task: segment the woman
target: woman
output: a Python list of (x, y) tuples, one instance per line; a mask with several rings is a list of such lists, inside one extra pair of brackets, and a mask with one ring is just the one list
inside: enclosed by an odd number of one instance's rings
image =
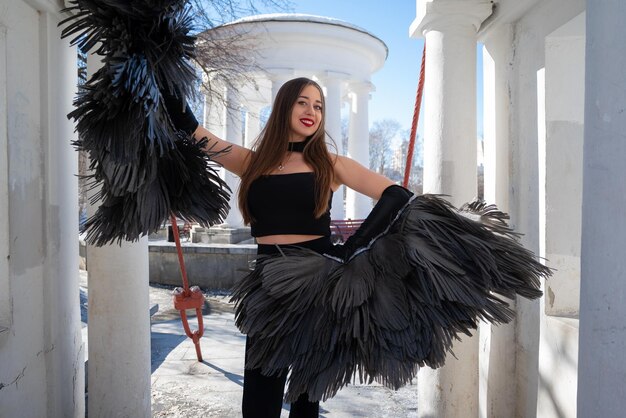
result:
[[(537, 298), (541, 295), (539, 279), (551, 273), (513, 239), (516, 234), (505, 224), (506, 215), (478, 201), (458, 211), (442, 199), (427, 195), (412, 197), (411, 193), (348, 158), (331, 154), (326, 150), (324, 126), (324, 98), (319, 85), (303, 77), (286, 83), (279, 91), (269, 120), (254, 151), (223, 141), (203, 128), (171, 92), (187, 98), (193, 94), (195, 71), (189, 60), (193, 57), (194, 39), (190, 34), (192, 16), (181, 1), (128, 6), (127, 2), (77, 1), (63, 34), (86, 51), (97, 45), (104, 64), (79, 91), (71, 117), (76, 120), (79, 134), (76, 147), (89, 153), (94, 174), (90, 178), (102, 187), (95, 197), (103, 204), (85, 224), (90, 244), (102, 245), (122, 240), (134, 240), (158, 228), (171, 214), (206, 226), (221, 222), (227, 209), (228, 189), (207, 163), (211, 159), (242, 178), (239, 206), (260, 246), (256, 269), (239, 283), (234, 292), (237, 326), (247, 335), (243, 409), (245, 416), (278, 417), (280, 413), (287, 369), (290, 373), (286, 397), (293, 417), (318, 416), (318, 401), (332, 396), (356, 376), (397, 388), (411, 381), (420, 366), (441, 367), (458, 333), (471, 334), (480, 319), (507, 323), (513, 316), (506, 303), (496, 296)], [(362, 225), (341, 247), (329, 245), (329, 215), (331, 196), (341, 183), (378, 201)], [(459, 216), (462, 211), (472, 212), (475, 221)]]
[[(254, 151), (222, 140), (197, 123), (190, 111), (173, 117), (176, 126), (192, 131), (195, 139), (208, 138), (207, 148), (213, 152), (230, 148), (229, 152), (217, 155), (213, 160), (240, 177), (239, 206), (245, 222), (251, 224), (251, 232), (258, 242), (258, 255), (271, 255), (279, 251), (277, 246), (296, 245), (322, 253), (332, 253), (330, 238), (330, 205), (333, 193), (343, 184), (378, 201), (385, 190), (394, 184), (391, 180), (367, 169), (350, 158), (329, 153), (326, 144), (324, 124), (324, 97), (320, 86), (308, 78), (296, 78), (285, 83), (277, 94), (271, 115), (259, 138)], [(287, 369), (275, 376), (265, 376), (259, 368), (251, 369), (246, 368), (244, 378), (243, 412), (245, 417), (279, 417), (281, 408)], [(304, 393), (291, 406), (290, 417), (318, 417), (319, 402), (310, 402)], [(172, 116), (176, 106), (167, 106)], [(245, 350), (250, 350), (249, 340)]]
[[(199, 138), (209, 139), (205, 149), (215, 155), (211, 158), (242, 178), (238, 204), (257, 241), (259, 258), (254, 271), (236, 286), (233, 296), (236, 304), (236, 324), (247, 335), (243, 406), (244, 417), (279, 417), (288, 370), (290, 374), (286, 400), (292, 402), (290, 417), (316, 417), (319, 411), (318, 400), (331, 397), (357, 375), (363, 381), (378, 381), (395, 389), (410, 382), (420, 366), (440, 367), (458, 334), (471, 334), (481, 318), (496, 323), (508, 322), (514, 317), (506, 302), (496, 296), (537, 298), (541, 296), (539, 277), (549, 276), (550, 270), (536, 261), (533, 255), (512, 238), (516, 235), (505, 223), (506, 215), (478, 201), (461, 209), (474, 215), (474, 220), (467, 219), (440, 197), (426, 195), (415, 197), (410, 192), (348, 158), (328, 153), (325, 142), (323, 94), (318, 84), (303, 77), (286, 82), (277, 94), (272, 112), (254, 151), (222, 141), (198, 124), (191, 112), (171, 112), (180, 106), (166, 106), (176, 126)], [(359, 229), (342, 246), (332, 246), (329, 239), (331, 193), (343, 184), (378, 201)]]

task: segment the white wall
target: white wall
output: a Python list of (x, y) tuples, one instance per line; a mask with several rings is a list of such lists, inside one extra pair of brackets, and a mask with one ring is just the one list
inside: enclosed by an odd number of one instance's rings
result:
[(12, 322), (12, 313), (10, 307), (9, 264), (10, 245), (9, 234), (8, 177), (8, 148), (7, 123), (7, 28), (0, 22), (0, 347), (7, 335)]
[(545, 138), (539, 138), (540, 148), (544, 150), (540, 163), (545, 165), (545, 201), (541, 202), (545, 212), (545, 248), (542, 254), (556, 270), (551, 278), (546, 284), (546, 314), (552, 315), (578, 317), (580, 278), (580, 262), (583, 138), (584, 128), (585, 15), (582, 13), (549, 35), (545, 42)]
[(626, 27), (626, 9), (622, 0), (589, 1), (586, 13), (586, 63), (585, 86), (586, 92), (585, 111), (583, 201), (581, 264), (580, 334), (579, 358), (578, 413), (580, 417), (620, 417), (626, 415), (626, 328), (623, 321), (626, 316), (626, 258), (623, 251), (626, 246), (626, 224), (624, 214), (626, 203), (626, 141), (624, 135), (626, 131), (626, 83), (623, 70), (626, 65)]
[(8, 220), (8, 233), (0, 238), (0, 248), (5, 264), (0, 290), (9, 290), (0, 300), (1, 322), (10, 329), (0, 334), (0, 417), (84, 417), (84, 385), (82, 347), (79, 330), (77, 211), (76, 158), (69, 144), (73, 137), (73, 128), (65, 116), (71, 107), (71, 98), (76, 88), (76, 54), (59, 36), (57, 12), (62, 5), (59, 1), (5, 1), (0, 8), (0, 32), (6, 32), (5, 45), (0, 46), (0, 64), (5, 64), (0, 72), (0, 99), (8, 112), (0, 112), (0, 126), (6, 134), (6, 140), (0, 139), (0, 161), (6, 157), (7, 164), (1, 166), (0, 187), (3, 221)]
[[(510, 128), (509, 170), (510, 180), (509, 208), (512, 226), (524, 234), (521, 243), (539, 255), (540, 247), (540, 179), (539, 175), (540, 163), (539, 157), (538, 92), (537, 73), (544, 68), (545, 47), (545, 38), (559, 27), (583, 11), (586, 3), (582, 0), (552, 0), (538, 2), (519, 19), (511, 23), (513, 27), (513, 38), (510, 65), (512, 69), (509, 81), (509, 96), (510, 116), (508, 121)], [(534, 417), (538, 415), (537, 404), (540, 388), (539, 383), (540, 379), (539, 368), (540, 323), (542, 316), (542, 307), (539, 301), (530, 301), (520, 298), (516, 303), (517, 308), (516, 329), (515, 377), (516, 381), (516, 410), (513, 416), (520, 417)], [(495, 30), (493, 36), (498, 35)]]

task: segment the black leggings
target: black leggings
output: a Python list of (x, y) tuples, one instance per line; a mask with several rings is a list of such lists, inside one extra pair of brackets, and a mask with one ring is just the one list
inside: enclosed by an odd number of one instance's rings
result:
[[(259, 369), (245, 369), (244, 373), (244, 381), (242, 410), (244, 418), (279, 418), (281, 413), (285, 386), (288, 369), (275, 376), (262, 375)], [(319, 402), (310, 402), (305, 392), (291, 405), (289, 418), (317, 418), (319, 414)], [(297, 246), (311, 249), (319, 253), (325, 252), (332, 244), (327, 236), (317, 239), (297, 244)], [(278, 248), (274, 245), (258, 244), (258, 255), (266, 255), (278, 253)], [(246, 354), (249, 346), (249, 337), (246, 342)]]

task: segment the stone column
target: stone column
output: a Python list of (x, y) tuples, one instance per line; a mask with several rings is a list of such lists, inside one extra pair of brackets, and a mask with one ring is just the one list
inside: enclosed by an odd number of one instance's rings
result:
[[(476, 194), (476, 32), (482, 21), (491, 14), (492, 3), (487, 0), (432, 0), (418, 3), (418, 13), (411, 29), (414, 36), (424, 35), (427, 47), (424, 116), (424, 193), (450, 194), (452, 203), (458, 205), (473, 198)], [(426, 417), (434, 416), (451, 418), (478, 417), (478, 337), (464, 338), (454, 344), (453, 350), (457, 358), (448, 355), (445, 366), (436, 370), (424, 369), (420, 372), (420, 382), (418, 386), (419, 416)]]
[[(39, 203), (45, 207), (45, 235), (41, 240), (46, 249), (45, 273), (43, 277), (43, 304), (44, 350), (42, 354), (46, 363), (47, 391), (48, 402), (47, 417), (84, 417), (84, 348), (82, 343), (77, 261), (78, 263), (78, 183), (76, 175), (78, 167), (78, 154), (71, 145), (71, 140), (76, 138), (73, 122), (68, 120), (66, 116), (73, 108), (72, 104), (77, 83), (77, 49), (69, 46), (68, 40), (60, 40), (59, 14), (40, 11), (39, 17), (41, 42), (40, 57), (48, 66), (41, 66), (40, 88), (43, 93), (41, 108), (41, 138), (44, 158), (44, 201)], [(21, 231), (20, 236), (28, 236), (25, 231)]]
[(218, 77), (211, 79), (212, 90), (211, 94), (205, 94), (204, 101), (204, 115), (203, 113), (204, 126), (212, 133), (220, 138), (225, 138), (224, 129), (225, 131), (225, 118), (224, 99), (226, 92)]
[[(136, 242), (123, 241), (120, 245), (115, 244), (102, 247), (87, 245), (88, 275), (88, 342), (88, 406), (89, 416), (94, 418), (123, 417), (151, 418), (151, 357), (148, 272), (148, 240), (147, 236)], [(88, 59), (88, 72), (90, 76), (100, 65), (97, 56), (90, 55)], [(92, 206), (87, 209), (90, 217), (97, 209)]]
[(284, 83), (293, 78), (294, 78), (294, 74), (293, 70), (283, 70), (279, 72), (272, 72), (270, 78), (272, 82), (271, 93), (271, 104), (273, 105), (275, 99), (279, 89)]
[(244, 146), (247, 148), (252, 148), (261, 130), (260, 113), (263, 106), (259, 103), (253, 103), (249, 105), (246, 113), (245, 134), (245, 142)]
[[(508, 78), (512, 39), (512, 30), (510, 25), (502, 25), (484, 41), (483, 55), (484, 139), (485, 158), (484, 163), (484, 198), (487, 202), (496, 204), (501, 211), (508, 212), (510, 183), (509, 178), (509, 116)], [(511, 378), (515, 373), (515, 349), (515, 320), (508, 324), (493, 325), (486, 322), (481, 323), (479, 332), (480, 346), (480, 372), (479, 403), (480, 417), (495, 418), (510, 415), (511, 405), (515, 405), (517, 385), (516, 380)], [(515, 300), (507, 300), (511, 307), (515, 307)]]
[(626, 373), (626, 328), (623, 323), (626, 316), (626, 264), (624, 253), (626, 246), (626, 223), (623, 218), (626, 205), (626, 142), (624, 136), (626, 129), (626, 99), (623, 69), (626, 64), (626, 45), (622, 40), (626, 34), (623, 23), (626, 19), (626, 11), (621, 0), (587, 1), (586, 17), (585, 90), (585, 108), (583, 162), (582, 241), (581, 258), (580, 327), (578, 369), (578, 417), (611, 417), (623, 416), (626, 409), (626, 390), (624, 384)]
[(10, 229), (10, 203), (9, 173), (8, 120), (12, 117), (14, 109), (10, 113), (7, 104), (7, 71), (8, 67), (7, 62), (7, 28), (0, 25), (0, 115), (5, 115), (0, 118), (0, 168), (0, 215), (0, 250), (0, 346), (4, 345), (4, 341), (8, 338), (13, 319), (13, 309), (10, 304), (12, 298), (10, 287), (10, 257), (11, 251), (10, 244), (11, 240)]
[[(327, 134), (331, 137), (336, 147), (336, 151), (338, 155), (343, 155), (343, 149), (341, 135), (341, 95), (342, 79), (335, 77), (331, 74), (327, 74), (327, 76), (324, 80), (324, 85), (326, 88), (326, 95), (325, 99), (326, 109), (325, 116), (326, 114), (325, 126)], [(344, 219), (345, 215), (344, 202), (344, 186), (341, 186), (333, 195), (331, 214), (331, 219)]]
[[(348, 156), (369, 169), (369, 126), (368, 109), (369, 95), (373, 85), (368, 81), (366, 82), (357, 82), (349, 84), (350, 94), (350, 114), (349, 127)], [(371, 198), (348, 188), (346, 192), (346, 218), (351, 219), (365, 219), (373, 207)]]
[[(237, 91), (230, 87), (226, 88), (226, 99), (225, 120), (224, 124), (225, 128), (225, 139), (230, 142), (237, 145), (243, 145), (242, 140), (242, 120), (240, 100)], [(237, 199), (237, 195), (240, 182), (240, 178), (236, 175), (224, 169), (225, 179), (231, 190), (231, 198), (229, 203), (231, 208), (226, 219), (226, 224), (232, 228), (238, 228), (243, 227), (243, 219), (239, 210)]]

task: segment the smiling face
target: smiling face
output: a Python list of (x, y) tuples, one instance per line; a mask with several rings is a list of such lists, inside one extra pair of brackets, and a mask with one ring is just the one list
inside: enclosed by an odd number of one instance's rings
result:
[(317, 87), (313, 85), (306, 85), (300, 93), (293, 106), (291, 111), (290, 124), (290, 141), (302, 141), (316, 132), (320, 126), (323, 116), (323, 104), (321, 94)]

